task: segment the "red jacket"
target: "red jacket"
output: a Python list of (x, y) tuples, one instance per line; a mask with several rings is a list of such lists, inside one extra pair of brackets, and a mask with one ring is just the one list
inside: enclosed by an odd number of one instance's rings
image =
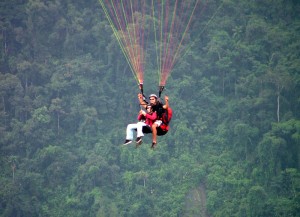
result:
[(156, 112), (151, 113), (153, 114), (148, 114), (148, 112), (145, 116), (141, 114), (138, 115), (138, 119), (139, 121), (143, 119), (145, 119), (145, 124), (148, 124), (146, 125), (152, 126), (152, 125), (155, 121), (157, 119), (157, 115)]

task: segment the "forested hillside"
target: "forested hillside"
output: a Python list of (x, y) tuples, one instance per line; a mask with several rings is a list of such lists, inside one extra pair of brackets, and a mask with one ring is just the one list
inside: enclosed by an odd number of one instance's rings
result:
[[(201, 15), (196, 12), (188, 35), (192, 49), (174, 67), (163, 94), (168, 96), (174, 113), (169, 134), (159, 138), (156, 150), (151, 150), (151, 135), (145, 136), (142, 146), (136, 149), (134, 145), (123, 146), (127, 124), (135, 122), (139, 107), (137, 96), (139, 90), (131, 71), (100, 5), (98, 0), (1, 0), (0, 6), (0, 210), (1, 217), (154, 217), (272, 217), (297, 217), (300, 212), (300, 2), (296, 0), (206, 0)], [(145, 94), (158, 93), (157, 75), (145, 72)]]

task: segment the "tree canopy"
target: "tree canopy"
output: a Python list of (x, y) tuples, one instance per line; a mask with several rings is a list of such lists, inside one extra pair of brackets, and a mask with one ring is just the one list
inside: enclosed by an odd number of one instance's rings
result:
[[(149, 135), (145, 136), (143, 145), (135, 150), (134, 145), (124, 146), (126, 124), (135, 122), (139, 107), (137, 96), (139, 89), (101, 6), (98, 0), (77, 1), (73, 0), (5, 0), (0, 2), (0, 183), (0, 217), (41, 216), (92, 216), (126, 216), (175, 216), (228, 217), (299, 216), (300, 210), (300, 2), (295, 0), (248, 1), (226, 0), (215, 0), (203, 1), (204, 9), (195, 13), (187, 37), (190, 41), (187, 51), (173, 68), (163, 93), (169, 96), (171, 106), (174, 112), (170, 132), (164, 136), (158, 138), (158, 146), (154, 151), (150, 149), (151, 139)], [(157, 92), (158, 79), (150, 62), (144, 74), (144, 89), (146, 93)], [(154, 52), (155, 45), (149, 42), (149, 52)]]

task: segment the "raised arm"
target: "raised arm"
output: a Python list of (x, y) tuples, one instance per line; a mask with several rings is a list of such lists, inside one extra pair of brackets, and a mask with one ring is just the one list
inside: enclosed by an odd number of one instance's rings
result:
[(143, 96), (140, 92), (138, 95), (138, 99), (141, 106), (146, 109), (147, 107), (147, 103), (144, 101)]
[(165, 104), (163, 106), (164, 109), (168, 109), (169, 107), (169, 97), (167, 96), (165, 96), (164, 101), (165, 99)]

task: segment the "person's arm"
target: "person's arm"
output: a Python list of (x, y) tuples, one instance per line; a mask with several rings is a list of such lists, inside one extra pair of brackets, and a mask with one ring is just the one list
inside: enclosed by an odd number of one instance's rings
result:
[(138, 119), (139, 121), (146, 118), (146, 116), (145, 111), (141, 110), (140, 110), (138, 114)]
[(143, 117), (143, 115), (139, 113), (138, 117), (136, 118), (140, 121)]
[(165, 104), (163, 106), (164, 109), (168, 109), (169, 107), (169, 97), (167, 96), (165, 96)]
[(143, 100), (143, 96), (140, 92), (138, 95), (138, 99), (141, 106), (146, 109), (147, 105), (147, 103)]

